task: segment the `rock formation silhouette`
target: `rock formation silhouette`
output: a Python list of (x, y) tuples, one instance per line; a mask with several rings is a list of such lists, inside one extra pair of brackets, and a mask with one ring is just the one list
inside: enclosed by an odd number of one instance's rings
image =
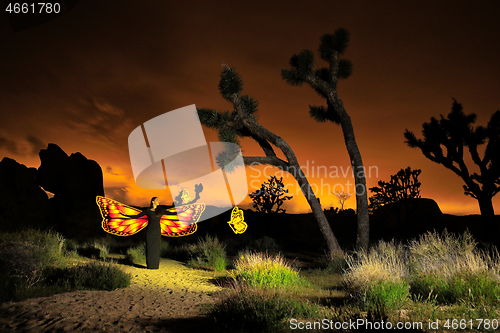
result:
[(0, 229), (3, 231), (11, 231), (22, 228), (31, 227), (44, 228), (47, 216), (49, 212), (49, 200), (47, 195), (39, 186), (37, 182), (35, 168), (29, 168), (6, 156), (0, 163)]
[(95, 201), (96, 195), (104, 196), (102, 169), (96, 161), (88, 159), (80, 153), (74, 153), (69, 156), (56, 144), (49, 144), (47, 149), (42, 149), (39, 153), (41, 164), (36, 173), (38, 182), (41, 187), (55, 195), (49, 200), (51, 210), (49, 219), (56, 226), (56, 230), (68, 237), (87, 236), (99, 232), (101, 219), (100, 213)]

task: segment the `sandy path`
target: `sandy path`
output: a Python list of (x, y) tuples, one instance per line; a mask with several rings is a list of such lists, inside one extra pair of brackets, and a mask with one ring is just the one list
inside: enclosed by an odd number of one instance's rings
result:
[(213, 277), (212, 273), (190, 269), (175, 260), (161, 259), (159, 270), (150, 270), (128, 266), (120, 266), (133, 275), (131, 286), (113, 291), (78, 291), (12, 303), (3, 304), (0, 308), (0, 332), (93, 332), (97, 331), (118, 332), (199, 332), (200, 328), (207, 325), (207, 318), (200, 316), (201, 304), (211, 303), (214, 299), (207, 294), (221, 289), (208, 281)]

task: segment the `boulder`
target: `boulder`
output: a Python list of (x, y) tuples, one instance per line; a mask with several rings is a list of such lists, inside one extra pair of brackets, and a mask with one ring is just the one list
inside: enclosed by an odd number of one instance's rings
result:
[(37, 171), (37, 178), (40, 185), (47, 191), (53, 193), (54, 197), (50, 199), (51, 207), (51, 219), (57, 230), (69, 237), (88, 237), (101, 231), (101, 216), (96, 201), (96, 195), (104, 196), (102, 169), (96, 161), (88, 159), (80, 153), (74, 153), (69, 156), (59, 147), (54, 144), (49, 144), (47, 148), (40, 151), (41, 164)]
[(0, 163), (0, 231), (13, 231), (28, 227), (41, 228), (45, 227), (45, 223), (49, 212), (49, 200), (48, 196), (40, 187), (37, 182), (36, 175), (36, 169), (27, 167), (10, 158), (4, 157)]
[(399, 238), (410, 238), (429, 230), (437, 229), (441, 229), (443, 215), (438, 205), (434, 200), (426, 198), (409, 199), (406, 203), (392, 203), (379, 208), (373, 213), (370, 219), (371, 229), (371, 236), (376, 239), (380, 238), (389, 239), (394, 237)]

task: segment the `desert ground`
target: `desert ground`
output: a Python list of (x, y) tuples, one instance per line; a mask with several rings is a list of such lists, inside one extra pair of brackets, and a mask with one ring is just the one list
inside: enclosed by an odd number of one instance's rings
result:
[(167, 259), (161, 259), (159, 270), (148, 270), (144, 267), (120, 266), (132, 275), (132, 286), (112, 291), (77, 291), (45, 297), (31, 299), (20, 302), (5, 303), (0, 308), (0, 332), (169, 332), (197, 332), (208, 325), (209, 319), (203, 315), (203, 305), (213, 302), (212, 294), (221, 289), (210, 281), (213, 277), (213, 273), (188, 268), (179, 262)]

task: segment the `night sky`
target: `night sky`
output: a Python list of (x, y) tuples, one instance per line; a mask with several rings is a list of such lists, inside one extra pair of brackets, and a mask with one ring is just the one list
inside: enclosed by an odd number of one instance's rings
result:
[[(159, 196), (163, 203), (173, 202), (167, 190), (145, 190), (136, 186), (133, 179), (127, 147), (128, 134), (142, 123), (160, 114), (191, 104), (201, 107), (229, 110), (233, 107), (220, 96), (217, 86), (224, 61), (244, 78), (243, 92), (259, 100), (258, 120), (261, 124), (287, 141), (297, 156), (300, 166), (309, 165), (309, 178), (324, 207), (341, 206), (330, 192), (335, 189), (353, 192), (353, 177), (341, 175), (350, 164), (340, 126), (330, 123), (317, 123), (310, 118), (308, 105), (323, 105), (324, 101), (309, 86), (293, 87), (281, 79), (280, 68), (287, 68), (290, 57), (304, 49), (313, 50), (317, 68), (326, 65), (317, 54), (320, 37), (343, 26), (351, 32), (351, 43), (343, 57), (352, 61), (354, 68), (353, 76), (339, 82), (338, 92), (351, 118), (365, 167), (372, 167), (367, 179), (368, 187), (376, 186), (379, 180), (389, 180), (391, 175), (408, 166), (421, 169), (421, 196), (436, 200), (443, 212), (454, 214), (479, 214), (478, 201), (463, 194), (463, 181), (449, 170), (426, 159), (419, 150), (409, 148), (404, 142), (403, 134), (406, 128), (421, 137), (422, 123), (451, 111), (453, 98), (463, 105), (465, 113), (477, 113), (477, 125), (486, 125), (491, 115), (500, 108), (500, 1), (494, 1), (257, 1), (238, 2), (234, 1), (172, 1), (84, 0), (66, 14), (42, 25), (15, 33), (9, 32), (5, 15), (0, 15), (0, 138), (0, 159), (6, 155), (30, 167), (39, 167), (38, 151), (54, 142), (69, 154), (79, 152), (99, 163), (103, 170), (106, 195), (131, 205), (147, 205), (151, 196)], [(294, 179), (289, 177), (285, 179), (294, 197), (285, 207), (289, 213), (310, 211), (305, 198), (297, 192)], [(242, 140), (244, 155), (264, 155), (257, 144), (251, 140)], [(246, 168), (251, 192), (265, 177), (256, 178), (263, 170)], [(326, 167), (329, 175), (311, 175), (318, 165)], [(218, 141), (214, 131), (204, 128), (208, 141)], [(500, 213), (500, 196), (493, 199), (496, 214)], [(346, 208), (355, 208), (355, 199), (346, 201)], [(244, 208), (252, 206), (249, 200), (239, 205)], [(339, 177), (334, 177), (330, 172), (339, 169)], [(275, 173), (268, 167), (267, 177)]]

